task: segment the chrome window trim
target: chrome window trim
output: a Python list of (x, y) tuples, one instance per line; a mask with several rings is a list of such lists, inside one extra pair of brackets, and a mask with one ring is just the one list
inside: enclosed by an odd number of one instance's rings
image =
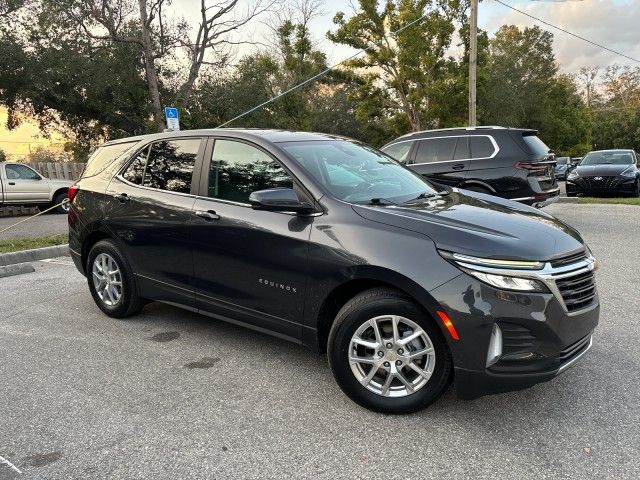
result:
[(507, 127), (497, 126), (478, 126), (476, 127), (466, 127), (462, 128), (458, 127), (454, 127), (435, 129), (427, 130), (423, 130), (415, 132), (411, 132), (407, 134), (401, 136), (398, 138), (404, 138), (408, 136), (413, 135), (424, 133), (432, 132), (451, 131), (476, 131), (485, 129), (488, 130), (505, 130)]
[(450, 135), (448, 136), (443, 136), (420, 138), (411, 139), (407, 140), (403, 140), (386, 145), (385, 147), (389, 147), (399, 143), (414, 142), (433, 140), (445, 138), (462, 138), (485, 137), (489, 138), (494, 148), (494, 151), (491, 156), (485, 157), (475, 157), (452, 160), (447, 160), (432, 162), (406, 163), (407, 166), (436, 164), (468, 161), (493, 159), (500, 151), (499, 147), (493, 136), (489, 135)]

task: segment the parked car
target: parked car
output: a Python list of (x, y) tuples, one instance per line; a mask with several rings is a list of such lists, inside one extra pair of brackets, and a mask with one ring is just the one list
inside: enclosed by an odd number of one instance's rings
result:
[(566, 187), (568, 196), (574, 196), (581, 193), (594, 195), (601, 194), (625, 194), (640, 197), (640, 171), (638, 154), (632, 150), (601, 150), (588, 153), (577, 166), (568, 174)]
[[(60, 203), (67, 198), (67, 190), (74, 182), (65, 180), (52, 180), (43, 176), (27, 165), (10, 162), (0, 162), (0, 206), (22, 205), (27, 206), (38, 206), (42, 208), (47, 208)], [(59, 213), (67, 213), (69, 208), (68, 203), (64, 202), (55, 209)]]
[(559, 189), (554, 173), (555, 155), (538, 136), (536, 130), (495, 127), (476, 127), (434, 130), (412, 133), (400, 137), (382, 147), (382, 151), (402, 162), (416, 172), (437, 183), (494, 195), (532, 205), (541, 205), (558, 199)]
[(566, 180), (567, 172), (571, 165), (571, 161), (570, 157), (556, 157), (555, 175), (557, 180)]
[(436, 186), (376, 149), (347, 139), (323, 134), (262, 130), (211, 129), (156, 134), (111, 141), (98, 149), (81, 180), (70, 188), (69, 230), (71, 255), (99, 308), (108, 316), (122, 318), (139, 312), (147, 300), (163, 301), (326, 352), (337, 383), (352, 400), (376, 411), (400, 413), (421, 409), (439, 397), (452, 379), (462, 399), (519, 388), (552, 379), (587, 353), (600, 311), (594, 276), (596, 263), (578, 232), (548, 214), (528, 206), (481, 193)]

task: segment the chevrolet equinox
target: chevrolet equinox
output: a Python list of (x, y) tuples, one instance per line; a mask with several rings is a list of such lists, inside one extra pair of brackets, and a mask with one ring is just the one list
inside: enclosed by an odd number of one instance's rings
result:
[(552, 379), (589, 351), (600, 310), (594, 275), (596, 261), (577, 232), (550, 215), (523, 204), (477, 192), (435, 185), (379, 151), (352, 140), (329, 135), (269, 130), (213, 129), (156, 134), (110, 141), (94, 152), (81, 179), (69, 191), (70, 252), (77, 267), (87, 278), (89, 290), (98, 307), (107, 315), (121, 319), (139, 312), (147, 301), (160, 301), (255, 329), (325, 352), (338, 385), (355, 402), (380, 412), (399, 413), (414, 411), (433, 403), (453, 380), (458, 395), (465, 399), (521, 388)]

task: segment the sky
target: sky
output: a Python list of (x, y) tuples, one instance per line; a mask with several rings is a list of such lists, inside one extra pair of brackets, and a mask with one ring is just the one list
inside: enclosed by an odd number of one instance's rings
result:
[[(567, 30), (635, 58), (640, 59), (640, 0), (503, 0), (505, 3)], [(524, 28), (536, 24), (554, 33), (554, 47), (561, 70), (567, 73), (575, 73), (583, 66), (606, 66), (613, 63), (634, 64), (628, 60), (556, 30), (540, 24), (520, 13), (511, 10), (493, 0), (480, 0), (478, 26), (492, 35), (502, 25), (511, 23)], [(332, 0), (325, 2), (322, 15), (315, 19), (312, 24), (312, 32), (320, 48), (328, 54), (331, 63), (335, 63), (354, 52), (346, 47), (334, 45), (325, 38), (326, 32), (335, 28), (331, 20), (337, 11), (342, 11), (349, 16), (352, 11), (352, 0)], [(174, 9), (188, 20), (197, 21), (199, 0), (174, 0)], [(246, 38), (255, 38), (264, 35), (268, 29), (256, 21), (241, 34)], [(240, 56), (251, 51), (253, 46), (238, 47), (236, 55)], [(245, 7), (253, 0), (241, 0), (241, 4)]]
[[(588, 0), (559, 2), (555, 0), (502, 0), (507, 4), (601, 44), (640, 60), (640, 0)], [(637, 66), (638, 64), (596, 47), (558, 31), (550, 29), (554, 34), (554, 49), (562, 72), (575, 73), (583, 66), (596, 66), (605, 67), (614, 63)], [(334, 45), (325, 38), (326, 32), (335, 28), (331, 20), (337, 11), (344, 11), (348, 16), (352, 13), (351, 0), (326, 0), (321, 15), (313, 20), (311, 27), (313, 36), (319, 48), (328, 54), (330, 63), (336, 63), (354, 52), (348, 48)], [(6, 112), (0, 108), (0, 147), (13, 154), (23, 154), (40, 145), (46, 145), (48, 141), (39, 135), (37, 125), (27, 122), (19, 129), (9, 132), (4, 127)], [(478, 26), (492, 35), (502, 24), (513, 24), (523, 27), (534, 25), (535, 21), (492, 0), (480, 0)], [(174, 13), (194, 23), (198, 21), (200, 0), (173, 0)], [(241, 38), (262, 39), (269, 29), (259, 21), (255, 21), (240, 33)], [(240, 46), (235, 53), (237, 58), (254, 50), (256, 46)], [(240, 0), (240, 8), (246, 8), (252, 0)], [(60, 142), (60, 138), (55, 138), (54, 142)], [(38, 143), (19, 143), (30, 141)]]

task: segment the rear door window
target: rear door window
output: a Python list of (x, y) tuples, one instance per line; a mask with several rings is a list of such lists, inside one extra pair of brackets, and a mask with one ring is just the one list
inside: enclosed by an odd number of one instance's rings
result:
[(201, 139), (197, 138), (160, 141), (152, 144), (148, 157), (143, 180), (143, 186), (163, 190), (182, 193), (190, 193), (194, 168), (197, 155), (200, 148)]
[(454, 151), (456, 147), (457, 137), (447, 137), (445, 138), (429, 139), (421, 140), (419, 143), (415, 163), (432, 163), (452, 160), (454, 155)]
[(469, 144), (468, 137), (458, 137), (455, 151), (453, 159), (456, 160), (460, 160), (472, 158), (471, 157), (469, 149)]
[(470, 152), (471, 158), (477, 159), (480, 158), (487, 158), (492, 156), (495, 150), (493, 144), (489, 138), (485, 136), (473, 136), (469, 138)]
[(127, 169), (123, 172), (122, 176), (131, 183), (138, 185), (142, 185), (146, 163), (149, 151), (149, 145), (136, 155), (132, 162), (128, 165)]
[(410, 141), (402, 142), (387, 146), (382, 151), (388, 155), (401, 162), (406, 162), (409, 152), (414, 142)]

